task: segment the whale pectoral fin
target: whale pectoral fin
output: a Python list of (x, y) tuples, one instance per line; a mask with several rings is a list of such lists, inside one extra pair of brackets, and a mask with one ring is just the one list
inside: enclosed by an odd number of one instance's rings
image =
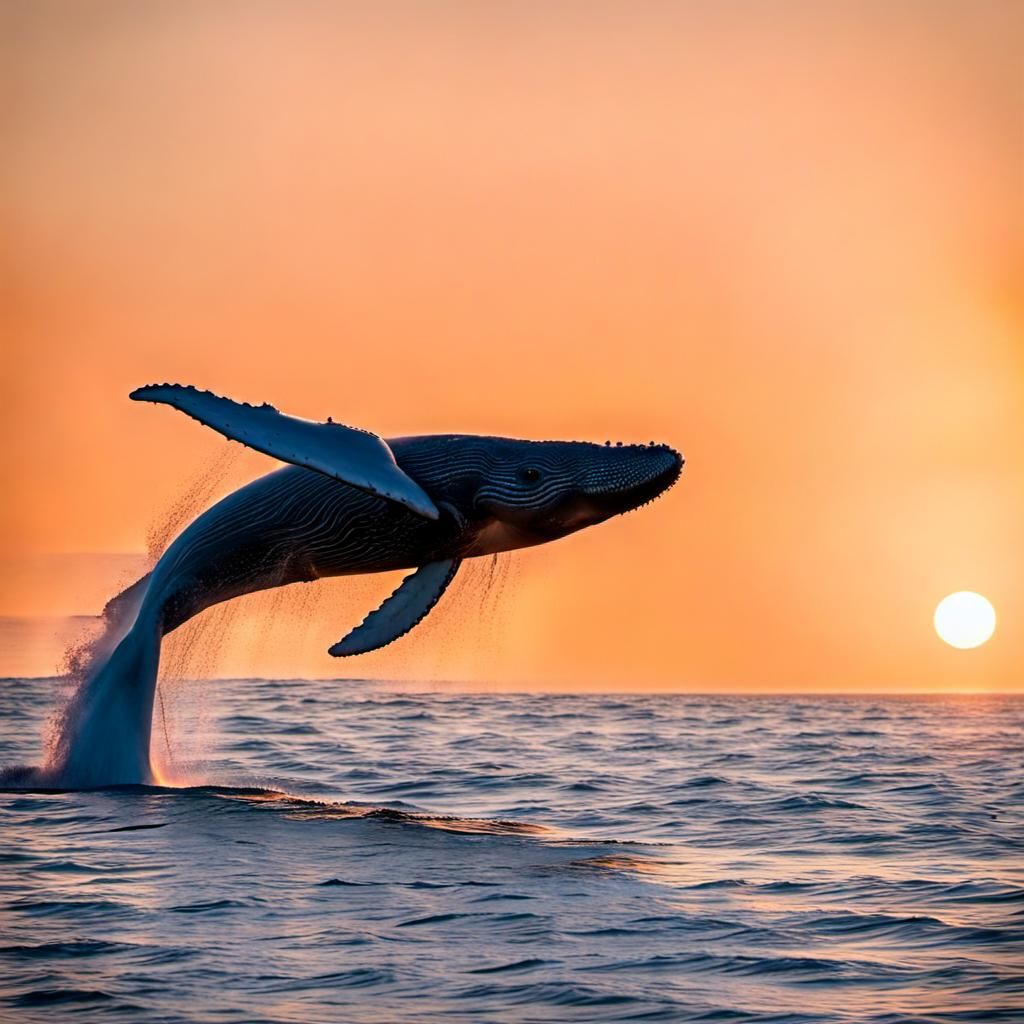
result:
[(363, 622), (330, 648), (329, 653), (335, 657), (360, 654), (381, 648), (409, 632), (430, 612), (455, 576), (460, 564), (460, 559), (449, 559), (424, 565), (403, 580), (400, 586), (375, 610), (366, 617)]
[(130, 393), (132, 399), (170, 405), (231, 439), (286, 462), (312, 469), (372, 494), (398, 503), (426, 518), (436, 520), (439, 515), (437, 508), (424, 490), (398, 466), (389, 445), (375, 433), (331, 422), (320, 423), (286, 415), (267, 404), (259, 407), (233, 401), (189, 386), (165, 384), (141, 387)]

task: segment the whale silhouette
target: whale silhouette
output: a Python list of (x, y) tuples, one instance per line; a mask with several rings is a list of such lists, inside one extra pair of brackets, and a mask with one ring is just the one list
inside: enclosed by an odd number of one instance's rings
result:
[(396, 590), (358, 626), (330, 648), (332, 656), (352, 656), (377, 649), (405, 635), (433, 609), (465, 559), (549, 542), (650, 502), (677, 481), (684, 459), (668, 445), (543, 441), (454, 434), (383, 439), (370, 432), (332, 422), (318, 423), (282, 414), (273, 407), (242, 404), (190, 387), (163, 383), (132, 391), (132, 399), (170, 405), (230, 438), (289, 464), (234, 491), (199, 516), (170, 544), (151, 573), (107, 604), (107, 620), (131, 624), (115, 648), (93, 664), (61, 722), (48, 774), (66, 788), (151, 783), (150, 738), (161, 638), (209, 606), (247, 593), (323, 577), (413, 569)]

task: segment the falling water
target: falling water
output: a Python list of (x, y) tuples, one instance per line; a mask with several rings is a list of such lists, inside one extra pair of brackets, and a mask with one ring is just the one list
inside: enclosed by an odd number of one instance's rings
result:
[[(144, 595), (147, 574), (108, 601), (101, 614), (87, 624), (82, 632), (67, 648), (61, 660), (61, 683), (58, 700), (42, 727), (45, 757), (40, 767), (17, 766), (5, 769), (0, 781), (59, 788), (72, 782), (62, 776), (74, 742), (81, 741), (82, 718), (88, 707), (92, 689), (98, 684), (115, 650), (131, 628)], [(193, 479), (188, 481), (170, 507), (157, 517), (148, 535), (149, 570), (172, 538), (209, 504), (238, 460), (238, 451), (222, 447)], [(168, 692), (184, 674), (179, 671), (184, 659), (172, 656), (168, 669), (162, 674), (157, 686), (157, 728), (165, 748), (169, 749), (170, 743), (166, 712)], [(187, 637), (182, 648), (188, 651)]]

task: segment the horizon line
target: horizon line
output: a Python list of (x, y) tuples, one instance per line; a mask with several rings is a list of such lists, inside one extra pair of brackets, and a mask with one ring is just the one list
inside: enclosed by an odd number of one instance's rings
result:
[[(475, 680), (426, 680), (391, 678), (349, 677), (253, 676), (217, 676), (213, 677), (187, 677), (180, 681), (217, 683), (234, 682), (275, 683), (308, 683), (379, 684), (388, 685), (461, 688), (465, 692), (487, 694), (498, 691), (504, 694), (534, 695), (539, 693), (557, 696), (675, 696), (698, 697), (795, 698), (806, 697), (880, 699), (884, 698), (989, 697), (1024, 698), (1024, 690), (894, 690), (890, 691), (826, 690), (774, 690), (760, 691), (736, 689), (709, 690), (661, 689), (562, 689), (546, 684), (537, 684), (529, 688), (506, 688), (501, 684)], [(49, 674), (45, 675), (0, 675), (0, 684), (8, 682), (44, 681), (58, 682), (66, 676)], [(473, 687), (492, 687), (475, 691)]]

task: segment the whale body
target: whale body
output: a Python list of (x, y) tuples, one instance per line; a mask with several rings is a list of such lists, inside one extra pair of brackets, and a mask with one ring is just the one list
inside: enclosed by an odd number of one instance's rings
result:
[(384, 440), (362, 429), (290, 418), (269, 406), (249, 406), (179, 385), (154, 385), (133, 392), (132, 398), (172, 405), (232, 439), (290, 463), (234, 491), (196, 518), (166, 549), (151, 573), (108, 604), (107, 617), (131, 622), (114, 651), (93, 665), (64, 715), (49, 772), (64, 788), (153, 783), (149, 749), (161, 638), (208, 607), (247, 593), (326, 577), (409, 569), (415, 570), (383, 604), (329, 650), (341, 658), (377, 649), (405, 635), (432, 610), (466, 558), (509, 551), (554, 540), (649, 502), (676, 482), (684, 460), (668, 445), (617, 445), (572, 441), (535, 441), (461, 434), (431, 435)]

